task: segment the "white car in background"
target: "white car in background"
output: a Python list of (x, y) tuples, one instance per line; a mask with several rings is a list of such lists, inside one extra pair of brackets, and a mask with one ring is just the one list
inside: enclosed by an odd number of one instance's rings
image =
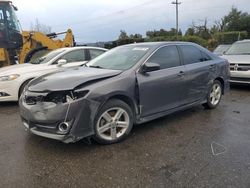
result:
[(52, 51), (46, 55), (40, 58), (34, 60), (26, 64), (14, 65), (2, 68), (0, 68), (0, 102), (7, 101), (18, 101), (21, 94), (26, 85), (33, 79), (40, 76), (56, 71), (59, 69), (69, 67), (79, 66), (83, 65), (90, 60), (102, 54), (108, 50), (103, 48), (89, 47), (72, 47), (70, 48), (63, 48)]
[(226, 54), (226, 51), (233, 45), (220, 45), (218, 46), (217, 46), (215, 50), (212, 52), (215, 53), (217, 55), (222, 56), (225, 52)]

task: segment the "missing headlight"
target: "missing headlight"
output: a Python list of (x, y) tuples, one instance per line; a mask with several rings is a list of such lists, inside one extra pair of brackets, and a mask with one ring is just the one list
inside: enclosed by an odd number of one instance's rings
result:
[(58, 91), (49, 93), (44, 99), (44, 102), (52, 102), (57, 104), (60, 103), (68, 103), (72, 102), (77, 99), (83, 98), (89, 91), (83, 90), (85, 91)]
[(55, 91), (57, 92), (52, 92), (47, 95), (44, 99), (44, 102), (48, 102), (61, 103), (66, 103), (67, 101), (67, 97), (68, 95), (71, 96), (71, 92), (69, 91)]
[(75, 99), (79, 99), (85, 97), (88, 93), (90, 91), (86, 90), (81, 91), (77, 90), (73, 92), (74, 98)]

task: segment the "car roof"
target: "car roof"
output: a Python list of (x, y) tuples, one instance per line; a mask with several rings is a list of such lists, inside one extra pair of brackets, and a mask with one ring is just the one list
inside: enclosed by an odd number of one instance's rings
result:
[(243, 39), (245, 40), (237, 41), (235, 42), (237, 43), (249, 43), (250, 41), (250, 39)]
[(146, 46), (157, 47), (165, 45), (169, 45), (173, 44), (178, 45), (197, 45), (197, 44), (190, 42), (174, 41), (166, 41), (162, 42), (146, 42), (138, 43), (128, 44), (124, 46)]
[(70, 51), (80, 49), (95, 49), (100, 50), (107, 51), (108, 49), (98, 47), (84, 46), (77, 46), (75, 47), (67, 47), (58, 49), (58, 50), (62, 50), (63, 52), (63, 50)]
[(232, 44), (221, 44), (216, 47), (224, 46), (227, 47), (229, 46), (232, 46)]

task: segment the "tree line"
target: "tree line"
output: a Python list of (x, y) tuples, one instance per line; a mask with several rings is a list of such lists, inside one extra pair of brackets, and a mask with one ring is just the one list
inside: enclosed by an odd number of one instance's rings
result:
[(138, 42), (168, 41), (188, 41), (197, 43), (212, 50), (219, 44), (231, 44), (236, 41), (248, 38), (250, 38), (250, 14), (246, 12), (243, 12), (234, 7), (233, 6), (229, 13), (223, 17), (219, 20), (215, 21), (215, 22), (212, 26), (208, 26), (208, 22), (207, 19), (203, 19), (202, 24), (197, 24), (193, 22), (191, 26), (187, 29), (184, 34), (180, 29), (178, 32), (178, 36), (175, 28), (171, 28), (170, 30), (160, 29), (161, 30), (146, 31), (146, 37), (144, 37), (140, 34), (134, 34), (128, 35), (125, 30), (121, 30), (120, 35), (117, 40), (112, 42), (105, 45), (106, 48), (110, 48), (121, 45)]

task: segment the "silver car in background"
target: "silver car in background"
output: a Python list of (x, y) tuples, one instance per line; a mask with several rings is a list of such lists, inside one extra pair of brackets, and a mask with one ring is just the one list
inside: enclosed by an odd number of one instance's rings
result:
[(250, 84), (250, 40), (244, 40), (242, 41), (238, 41), (233, 44), (222, 57), (223, 58), (228, 60), (230, 64), (230, 82), (233, 83)]

